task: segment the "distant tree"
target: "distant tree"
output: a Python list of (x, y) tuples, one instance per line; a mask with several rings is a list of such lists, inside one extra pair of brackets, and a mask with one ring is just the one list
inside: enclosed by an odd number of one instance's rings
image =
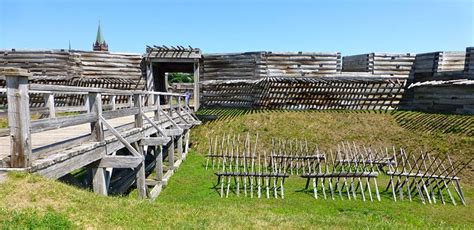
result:
[(168, 82), (171, 83), (193, 83), (194, 81), (193, 76), (189, 73), (185, 73), (178, 72), (174, 73), (169, 73), (168, 76)]

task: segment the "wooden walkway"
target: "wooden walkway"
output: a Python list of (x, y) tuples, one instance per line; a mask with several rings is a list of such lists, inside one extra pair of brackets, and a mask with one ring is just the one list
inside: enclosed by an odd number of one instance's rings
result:
[[(31, 135), (33, 152), (42, 148), (53, 145), (57, 144), (59, 142), (67, 141), (75, 138), (79, 138), (86, 135), (90, 135), (91, 129), (89, 123), (80, 125), (51, 130), (33, 134)], [(0, 137), (0, 159), (4, 159), (10, 156), (10, 137)], [(135, 121), (133, 116), (110, 119), (109, 123), (116, 128), (124, 125), (131, 124)]]
[[(0, 94), (7, 94), (8, 106), (8, 129), (0, 129), (0, 172), (12, 170), (24, 170), (52, 178), (60, 178), (80, 169), (87, 169), (92, 176), (92, 186), (94, 191), (107, 196), (116, 169), (127, 169), (124, 176), (122, 170), (117, 171), (123, 179), (119, 191), (127, 191), (132, 184), (136, 184), (140, 198), (156, 198), (171, 176), (187, 155), (189, 147), (190, 128), (201, 123), (187, 104), (183, 104), (186, 95), (155, 92), (118, 90), (95, 88), (28, 84), (29, 74), (18, 69), (0, 69), (0, 74), (6, 77), (7, 89), (0, 89)], [(46, 118), (31, 121), (30, 104), (30, 97), (33, 93), (36, 98), (40, 94), (44, 99), (44, 107), (38, 108)], [(68, 107), (63, 98), (84, 101), (83, 106)], [(57, 117), (58, 112), (73, 112), (72, 115)], [(155, 172), (156, 176), (149, 178), (150, 170)], [(56, 96), (62, 99), (57, 100)]]

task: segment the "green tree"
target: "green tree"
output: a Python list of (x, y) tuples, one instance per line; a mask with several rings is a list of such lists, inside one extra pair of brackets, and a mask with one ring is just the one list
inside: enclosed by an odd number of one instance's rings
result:
[(168, 82), (171, 83), (193, 83), (194, 81), (193, 77), (190, 73), (186, 73), (177, 72), (173, 73), (169, 73), (168, 76)]

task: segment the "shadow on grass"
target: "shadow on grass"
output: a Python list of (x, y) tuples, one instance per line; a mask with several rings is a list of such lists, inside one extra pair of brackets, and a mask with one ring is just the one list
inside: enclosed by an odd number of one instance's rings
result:
[(432, 133), (450, 133), (461, 134), (469, 136), (474, 136), (474, 116), (466, 115), (442, 114), (437, 114), (409, 111), (396, 111), (374, 110), (277, 110), (255, 109), (223, 108), (210, 108), (208, 109), (200, 109), (197, 113), (200, 118), (203, 122), (207, 122), (223, 120), (231, 120), (244, 115), (264, 113), (283, 113), (287, 112), (306, 113), (327, 113), (350, 114), (387, 114), (392, 116), (398, 125), (411, 131), (418, 131)]
[(434, 114), (417, 112), (407, 111), (395, 111), (391, 113), (397, 123), (402, 127), (412, 131), (419, 131), (433, 133), (452, 133), (461, 134), (469, 136), (474, 136), (474, 116), (464, 115), (440, 114)]

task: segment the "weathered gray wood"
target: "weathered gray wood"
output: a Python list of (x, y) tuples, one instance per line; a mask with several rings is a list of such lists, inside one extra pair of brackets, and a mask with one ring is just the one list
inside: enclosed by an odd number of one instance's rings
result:
[(163, 186), (160, 182), (159, 184), (155, 185), (153, 189), (150, 192), (150, 199), (152, 200), (156, 199), (156, 198), (161, 192), (163, 188)]
[(133, 93), (132, 91), (122, 90), (118, 90), (101, 88), (81, 87), (70, 86), (56, 85), (31, 84), (30, 84), (30, 90), (47, 91), (62, 92), (66, 93), (73, 92), (97, 93), (107, 94), (124, 95), (132, 95)]
[(140, 145), (145, 146), (150, 146), (167, 145), (171, 140), (171, 138), (169, 137), (147, 137), (149, 138), (145, 138), (140, 141)]
[(186, 130), (185, 137), (185, 143), (184, 154), (185, 158), (187, 156), (189, 152), (189, 148), (190, 134), (190, 130)]
[(183, 135), (179, 135), (181, 136), (178, 136), (177, 145), (177, 150), (179, 159), (183, 159)]
[(194, 99), (194, 111), (196, 111), (199, 109), (200, 105), (200, 77), (199, 73), (200, 67), (199, 63), (195, 63), (194, 66), (194, 76), (193, 74), (194, 82), (194, 89), (193, 93)]
[(30, 125), (29, 97), (28, 90), (28, 79), (31, 75), (20, 69), (8, 68), (2, 68), (0, 71), (0, 75), (6, 76), (8, 108), (8, 124), (10, 132), (10, 145), (11, 167), (27, 167), (31, 164), (32, 156)]
[(174, 150), (175, 146), (174, 142), (174, 138), (175, 137), (171, 136), (171, 140), (169, 145), (168, 148), (168, 153), (167, 151), (169, 166), (169, 171), (174, 171)]
[(98, 160), (102, 158), (105, 154), (105, 148), (101, 148), (99, 143), (92, 143), (94, 144), (82, 145), (80, 149), (75, 148), (70, 150), (65, 151), (62, 153), (68, 156), (70, 152), (72, 156), (67, 158), (67, 160), (59, 161), (52, 161), (44, 162), (35, 161), (30, 171), (37, 173), (46, 177), (56, 179), (67, 174), (74, 170), (81, 168)]
[[(91, 129), (91, 135), (93, 140), (99, 142), (104, 141), (104, 131), (102, 122), (100, 119), (102, 112), (102, 98), (100, 93), (89, 93), (89, 115), (94, 115), (94, 121), (90, 123)], [(93, 176), (93, 188), (94, 192), (103, 195), (107, 195), (107, 186), (105, 174), (106, 173), (104, 168), (96, 167), (98, 166), (93, 166), (92, 170)]]
[(55, 118), (56, 116), (55, 106), (54, 95), (54, 94), (49, 93), (51, 94), (44, 94), (45, 107), (47, 107), (48, 108), (49, 118)]
[(144, 161), (143, 157), (135, 156), (119, 156), (115, 155), (117, 156), (106, 156), (101, 159), (98, 166), (100, 168), (135, 168)]
[(156, 169), (155, 167), (156, 175), (156, 180), (161, 182), (163, 179), (163, 147), (161, 146), (157, 146), (157, 150), (156, 163)]
[(118, 96), (114, 95), (111, 95), (109, 99), (110, 101), (111, 106), (111, 110), (115, 110), (117, 109), (116, 102), (116, 97)]
[(0, 137), (10, 136), (8, 135), (10, 135), (10, 131), (9, 128), (4, 128), (0, 129)]
[(100, 115), (100, 118), (102, 122), (113, 135), (129, 150), (134, 156), (141, 156), (141, 155), (137, 150), (133, 148), (127, 140), (113, 127), (102, 117)]
[(93, 180), (93, 191), (101, 195), (105, 195), (105, 197), (108, 193), (108, 192), (105, 174), (106, 171), (105, 168), (97, 167), (94, 166), (91, 170), (92, 170)]
[[(165, 136), (167, 136), (163, 129), (156, 124), (155, 123), (155, 122), (151, 120), (151, 119), (146, 116), (146, 114), (142, 113), (142, 115), (148, 123), (152, 125), (160, 134), (160, 135)], [(155, 118), (156, 121), (158, 121), (160, 120)], [(157, 116), (155, 113), (155, 117)], [(159, 118), (159, 115), (158, 116)]]
[(135, 115), (135, 127), (143, 127), (143, 119), (142, 115), (143, 99), (142, 95), (136, 94), (135, 94), (133, 98), (134, 103), (134, 107), (138, 109), (139, 113)]
[(147, 197), (147, 191), (146, 180), (145, 169), (144, 154), (143, 147), (137, 144), (139, 143), (135, 142), (134, 143), (135, 147), (139, 153), (142, 159), (141, 160), (141, 161), (137, 167), (136, 184), (137, 184), (138, 196), (143, 199)]
[(31, 132), (36, 133), (55, 129), (68, 127), (87, 123), (91, 123), (91, 128), (94, 132), (94, 139), (98, 135), (102, 135), (99, 129), (94, 129), (100, 127), (100, 123), (97, 125), (96, 120), (97, 115), (94, 109), (94, 112), (83, 114), (76, 115), (68, 117), (59, 117), (55, 118), (45, 119), (36, 120), (31, 122)]
[(111, 119), (121, 117), (135, 115), (139, 113), (139, 112), (138, 108), (122, 108), (120, 109), (108, 111), (104, 111), (102, 116), (107, 119)]
[(104, 137), (104, 131), (102, 122), (100, 118), (102, 117), (102, 98), (100, 93), (89, 93), (89, 112), (95, 114), (95, 121), (91, 123), (91, 134), (96, 141), (103, 141)]
[(183, 134), (183, 129), (164, 129), (163, 131), (166, 136), (179, 136)]

